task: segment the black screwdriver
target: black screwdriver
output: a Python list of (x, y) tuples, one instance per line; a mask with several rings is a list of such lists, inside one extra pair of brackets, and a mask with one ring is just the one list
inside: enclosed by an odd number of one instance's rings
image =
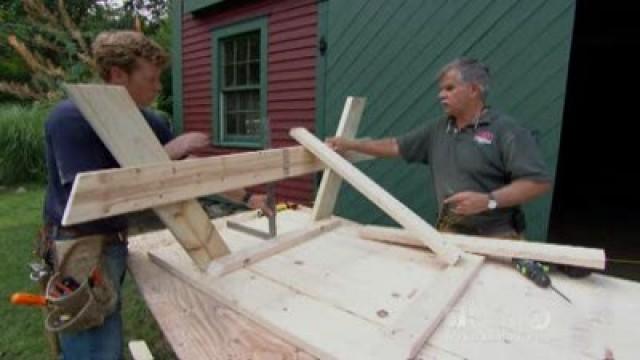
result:
[(549, 287), (553, 290), (568, 302), (571, 303), (568, 297), (567, 297), (554, 287), (551, 283), (551, 279), (547, 274), (543, 266), (538, 262), (532, 260), (526, 259), (513, 259), (513, 262), (518, 272), (519, 272), (526, 277), (536, 284), (538, 287), (545, 288)]

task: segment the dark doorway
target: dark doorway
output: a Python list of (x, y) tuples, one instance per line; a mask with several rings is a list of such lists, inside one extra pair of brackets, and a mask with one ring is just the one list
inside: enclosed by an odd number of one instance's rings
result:
[(570, 244), (605, 248), (608, 258), (639, 261), (635, 264), (615, 262), (608, 263), (607, 273), (640, 280), (640, 205), (638, 193), (640, 189), (640, 134), (637, 130), (640, 122), (640, 57), (635, 55), (640, 49), (640, 24), (632, 2), (578, 0), (577, 4), (558, 166), (549, 230), (549, 241)]

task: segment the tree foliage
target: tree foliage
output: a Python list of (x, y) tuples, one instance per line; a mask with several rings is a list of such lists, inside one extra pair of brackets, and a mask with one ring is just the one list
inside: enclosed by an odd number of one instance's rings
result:
[(60, 82), (89, 82), (95, 75), (95, 67), (90, 47), (92, 39), (101, 31), (119, 29), (136, 29), (150, 33), (157, 33), (168, 25), (167, 19), (168, 7), (166, 0), (126, 0), (122, 3), (112, 0), (1, 0), (0, 5), (0, 56), (3, 60), (0, 66), (0, 91), (24, 100), (53, 100), (61, 97)]

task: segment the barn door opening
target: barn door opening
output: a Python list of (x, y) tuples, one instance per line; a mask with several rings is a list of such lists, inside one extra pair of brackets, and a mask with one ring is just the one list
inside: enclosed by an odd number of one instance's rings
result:
[[(638, 173), (640, 149), (637, 130), (640, 119), (640, 74), (637, 58), (630, 54), (640, 47), (640, 25), (630, 4), (580, 0), (577, 4), (558, 166), (549, 230), (549, 241), (606, 248), (607, 257), (640, 261), (640, 206), (638, 193), (640, 184)], [(640, 264), (618, 263), (608, 263), (608, 273), (640, 280)]]

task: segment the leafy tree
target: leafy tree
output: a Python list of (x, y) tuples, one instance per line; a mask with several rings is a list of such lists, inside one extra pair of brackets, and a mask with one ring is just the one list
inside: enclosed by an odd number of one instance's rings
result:
[[(7, 93), (26, 100), (53, 100), (61, 97), (60, 82), (81, 82), (88, 81), (95, 76), (95, 67), (90, 48), (91, 41), (100, 31), (118, 29), (136, 29), (153, 34), (166, 32), (168, 7), (166, 0), (126, 0), (121, 4), (113, 0), (3, 0), (0, 4), (0, 55), (3, 59), (0, 69), (0, 93)], [(166, 36), (168, 42), (171, 36)]]

